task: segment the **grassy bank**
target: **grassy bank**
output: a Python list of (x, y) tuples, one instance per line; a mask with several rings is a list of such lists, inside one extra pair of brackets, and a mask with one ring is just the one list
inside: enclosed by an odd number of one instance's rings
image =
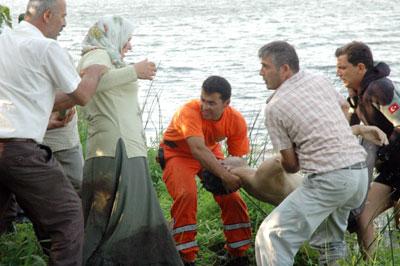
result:
[[(198, 182), (198, 231), (197, 240), (200, 247), (199, 255), (197, 261), (197, 265), (201, 266), (220, 265), (218, 258), (224, 251), (224, 239), (220, 217), (220, 211), (211, 194), (204, 190)], [(29, 222), (25, 224), (17, 224), (17, 232), (15, 233), (0, 236), (0, 266), (16, 266), (23, 265), (27, 266), (36, 265), (46, 265), (47, 259), (43, 254), (38, 243), (35, 238), (32, 226)], [(393, 232), (392, 238), (382, 236), (384, 232), (393, 231), (393, 228), (387, 227), (377, 238), (378, 246), (378, 250), (372, 262), (367, 265), (385, 266), (400, 265), (400, 249), (398, 246), (400, 236), (399, 232)], [(170, 216), (169, 211), (172, 201), (161, 178), (162, 172), (155, 160), (156, 151), (154, 147), (148, 150), (148, 156), (152, 180), (165, 216), (170, 221)], [(253, 241), (258, 228), (263, 220), (272, 210), (272, 206), (261, 202), (249, 196), (243, 190), (241, 193), (248, 206), (251, 220), (253, 235)], [(346, 234), (346, 241), (348, 245), (348, 255), (345, 260), (340, 261), (339, 264), (345, 266), (366, 265), (362, 260), (359, 252), (355, 234), (352, 235)], [(252, 141), (251, 147), (253, 151), (249, 158), (251, 165), (263, 160), (268, 140), (256, 140), (257, 132), (253, 131), (255, 122), (253, 122), (249, 134)], [(308, 266), (317, 265), (317, 253), (307, 245), (304, 245), (295, 258), (295, 265), (301, 266), (306, 265)], [(85, 121), (81, 119), (79, 122), (79, 131), (83, 145), (85, 151), (85, 141), (87, 137), (87, 126)], [(252, 265), (255, 265), (254, 251), (252, 246), (248, 253)], [(264, 145), (254, 144), (258, 142), (266, 143)], [(254, 121), (258, 120), (256, 115)], [(157, 139), (153, 143), (158, 143)]]
[[(217, 255), (223, 253), (224, 239), (218, 206), (214, 201), (211, 194), (207, 192), (198, 184), (199, 189), (198, 204), (198, 236), (197, 238), (200, 249), (197, 265), (204, 266), (215, 265), (219, 265), (219, 263)], [(45, 265), (47, 258), (43, 255), (35, 238), (31, 224), (17, 224), (17, 233), (0, 236), (0, 265)], [(155, 153), (155, 149), (149, 149), (149, 159), (153, 182), (158, 194), (161, 206), (168, 221), (170, 217), (169, 210), (172, 202), (163, 182), (161, 180), (161, 170), (154, 159)], [(391, 247), (390, 243), (383, 243), (382, 238), (378, 238), (379, 246), (375, 259), (369, 265), (400, 265), (400, 249), (395, 247)], [(268, 213), (274, 208), (270, 205), (260, 202), (248, 196), (242, 191), (243, 197), (248, 205), (251, 218), (253, 233), (255, 233), (260, 224)], [(339, 265), (366, 265), (360, 260), (360, 256), (355, 235), (346, 235), (349, 250), (349, 254), (346, 260), (341, 261)], [(295, 265), (317, 265), (317, 253), (305, 245), (297, 255)], [(249, 254), (252, 264), (255, 265), (253, 247), (249, 252)], [(393, 246), (396, 246), (396, 240), (391, 239)], [(397, 231), (394, 236), (400, 237)]]

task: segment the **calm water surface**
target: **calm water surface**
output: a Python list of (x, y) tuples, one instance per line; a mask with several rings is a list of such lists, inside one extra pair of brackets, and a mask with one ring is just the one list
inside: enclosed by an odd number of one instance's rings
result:
[[(134, 48), (127, 58), (129, 63), (148, 58), (159, 64), (159, 71), (153, 84), (147, 81), (141, 81), (141, 102), (146, 108), (143, 116), (149, 141), (152, 141), (162, 127), (166, 127), (175, 109), (189, 99), (199, 96), (201, 83), (208, 76), (213, 74), (225, 76), (233, 86), (232, 104), (243, 113), (251, 125), (261, 109), (269, 93), (258, 73), (259, 69), (258, 49), (268, 42), (275, 40), (286, 40), (295, 45), (300, 58), (301, 67), (310, 71), (324, 73), (332, 80), (338, 90), (345, 94), (345, 90), (335, 75), (335, 62), (334, 51), (338, 47), (352, 40), (360, 40), (369, 44), (372, 49), (376, 60), (386, 61), (392, 68), (391, 78), (399, 85), (400, 79), (400, 0), (340, 1), (335, 0), (281, 1), (259, 0), (245, 1), (231, 0), (227, 1), (163, 0), (90, 0), (80, 1), (68, 0), (68, 24), (59, 38), (60, 42), (73, 56), (75, 60), (79, 60), (81, 42), (88, 28), (101, 16), (108, 14), (119, 14), (131, 20), (135, 26), (133, 42)], [(25, 9), (26, 0), (2, 0), (1, 3), (10, 7), (14, 18)], [(261, 128), (260, 135), (264, 135), (262, 123), (257, 122), (255, 126)], [(159, 101), (155, 100), (155, 95), (159, 95)], [(148, 102), (144, 100), (148, 94)]]

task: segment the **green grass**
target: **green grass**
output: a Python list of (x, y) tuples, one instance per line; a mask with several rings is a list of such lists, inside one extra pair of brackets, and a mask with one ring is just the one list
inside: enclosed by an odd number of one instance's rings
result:
[(11, 234), (7, 234), (0, 236), (0, 265), (5, 266), (38, 266), (47, 265), (47, 259), (42, 252), (38, 242), (36, 240), (32, 226), (32, 224), (28, 223), (22, 224), (17, 224), (17, 233)]
[[(198, 231), (197, 240), (200, 247), (200, 250), (196, 265), (203, 266), (218, 265), (218, 259), (217, 255), (223, 253), (224, 239), (220, 217), (220, 211), (211, 194), (202, 188), (200, 182), (198, 182)], [(28, 266), (35, 265), (46, 265), (47, 258), (42, 252), (36, 239), (31, 224), (17, 224), (17, 233), (0, 236), (0, 265), (5, 266), (24, 265)], [(149, 149), (149, 162), (153, 183), (156, 189), (163, 212), (168, 221), (170, 220), (170, 215), (169, 211), (172, 201), (161, 178), (162, 172), (155, 160), (156, 149)], [(256, 231), (268, 213), (272, 211), (272, 206), (254, 199), (249, 196), (242, 190), (241, 193), (248, 206), (251, 219), (253, 234), (253, 244)], [(399, 265), (400, 261), (400, 249), (384, 246), (381, 240), (378, 244), (378, 250), (373, 260), (369, 265), (386, 266)], [(355, 234), (352, 235), (346, 234), (346, 239), (349, 249), (349, 255), (343, 260), (338, 263), (345, 266), (367, 265), (360, 258)], [(305, 244), (298, 253), (295, 259), (295, 265), (301, 266), (306, 265), (308, 266), (317, 265), (318, 254), (306, 244)], [(254, 251), (253, 246), (248, 253), (252, 265), (255, 265)], [(394, 232), (398, 239), (400, 239), (399, 232)]]
[[(220, 211), (211, 194), (204, 190), (198, 181), (198, 232), (197, 239), (200, 249), (197, 265), (202, 266), (218, 265), (218, 261), (217, 254), (223, 253), (224, 239), (220, 217)], [(17, 224), (17, 233), (13, 234), (4, 235), (0, 237), (0, 266), (29, 265), (46, 265), (47, 258), (42, 252), (37, 242), (31, 224)], [(149, 149), (149, 161), (153, 182), (156, 189), (163, 212), (168, 221), (170, 220), (170, 215), (169, 211), (172, 201), (161, 178), (162, 172), (155, 160), (155, 149)], [(254, 242), (255, 232), (268, 213), (274, 208), (270, 205), (266, 204), (249, 197), (245, 192), (241, 191), (241, 193), (248, 206), (251, 219), (253, 234), (253, 244)], [(380, 240), (378, 249), (374, 259), (369, 265), (388, 265), (399, 265), (400, 261), (400, 249), (387, 247)], [(346, 259), (339, 262), (340, 265), (346, 266), (367, 265), (360, 258), (355, 234), (352, 235), (346, 234), (346, 239), (349, 249), (349, 254)], [(308, 266), (317, 265), (317, 253), (306, 244), (301, 249), (296, 256), (294, 265)], [(255, 265), (254, 252), (253, 247), (248, 252), (252, 265)], [(398, 232), (396, 232), (398, 239), (400, 239)]]
[[(219, 265), (217, 255), (223, 253), (224, 238), (220, 216), (220, 211), (211, 194), (202, 188), (200, 182), (198, 182), (198, 230), (197, 241), (200, 247), (200, 250), (197, 261), (197, 265), (202, 266)], [(0, 266), (41, 265), (45, 265), (48, 259), (43, 253), (34, 235), (33, 229), (31, 224), (17, 224), (17, 233), (0, 236)], [(155, 160), (156, 152), (156, 148), (149, 148), (148, 155), (151, 177), (159, 199), (161, 207), (167, 220), (171, 220), (169, 211), (172, 201), (161, 178), (162, 172), (158, 164)], [(259, 201), (249, 196), (244, 191), (240, 191), (248, 207), (251, 220), (253, 236), (253, 241), (258, 228), (267, 215), (273, 210), (273, 206)], [(400, 265), (400, 248), (383, 245), (381, 240), (378, 244), (378, 249), (372, 262), (367, 265), (383, 266)], [(355, 234), (352, 235), (346, 234), (346, 239), (349, 249), (349, 254), (345, 259), (339, 262), (340, 265), (347, 266), (366, 265), (360, 258), (360, 255)], [(300, 250), (296, 256), (294, 265), (303, 266), (310, 266), (317, 265), (318, 257), (317, 252), (305, 244)], [(249, 159), (251, 165), (254, 165), (263, 158), (258, 154), (263, 154), (267, 145), (256, 145), (257, 140), (251, 137), (252, 130), (250, 130), (252, 153)], [(87, 137), (87, 124), (83, 119), (79, 119), (79, 130), (84, 152), (86, 148), (85, 141)], [(252, 246), (248, 252), (252, 266), (255, 265), (254, 250)], [(399, 232), (394, 232), (397, 240), (392, 241), (398, 245)], [(153, 146), (159, 141), (155, 140)], [(160, 128), (159, 132), (163, 132)]]

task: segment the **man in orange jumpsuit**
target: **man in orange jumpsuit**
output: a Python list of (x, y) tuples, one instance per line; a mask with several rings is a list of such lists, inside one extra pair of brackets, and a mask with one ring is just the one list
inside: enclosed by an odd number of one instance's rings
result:
[(229, 155), (236, 156), (245, 156), (249, 150), (249, 141), (247, 135), (247, 127), (246, 122), (241, 114), (233, 108), (229, 106), (231, 93), (231, 87), (227, 80), (218, 76), (211, 76), (204, 81), (202, 88), (200, 100), (191, 100), (180, 108), (174, 115), (170, 124), (165, 132), (160, 146), (164, 152), (165, 167), (163, 173), (163, 179), (173, 200), (171, 215), (173, 219), (173, 233), (176, 244), (185, 265), (195, 265), (195, 261), (199, 248), (195, 239), (196, 233), (197, 191), (195, 177), (203, 168), (220, 177), (226, 189), (231, 193), (224, 195), (214, 195), (215, 200), (221, 208), (225, 237), (227, 242), (225, 247), (229, 253), (229, 259), (227, 265), (247, 265), (248, 261), (245, 252), (249, 248), (251, 239), (251, 230), (247, 208), (239, 193), (235, 191), (241, 187), (241, 181), (239, 177), (227, 171), (218, 160), (224, 159), (219, 142), (226, 140)]

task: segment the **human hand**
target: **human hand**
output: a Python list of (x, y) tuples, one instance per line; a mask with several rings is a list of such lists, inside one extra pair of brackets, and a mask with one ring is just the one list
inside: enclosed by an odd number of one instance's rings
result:
[(64, 126), (64, 124), (63, 119), (60, 119), (59, 112), (57, 111), (51, 113), (47, 127), (48, 130), (51, 129), (59, 128)]
[(76, 113), (75, 108), (73, 108), (71, 109), (65, 110), (65, 114), (61, 114), (63, 113), (59, 111), (52, 112), (50, 116), (48, 124), (47, 129), (52, 129), (59, 128), (63, 127), (70, 122), (75, 114)]
[(74, 108), (70, 108), (72, 109), (68, 109), (65, 111), (64, 120), (63, 118), (65, 125), (69, 123), (69, 121), (70, 123), (76, 113), (76, 109)]
[(156, 74), (156, 65), (152, 62), (148, 61), (148, 59), (146, 59), (134, 64), (134, 67), (136, 72), (139, 79), (143, 79), (152, 80)]
[(378, 146), (387, 145), (389, 142), (386, 135), (382, 130), (375, 126), (367, 126), (365, 125), (360, 127), (360, 135), (365, 139), (373, 143)]
[(240, 177), (229, 172), (228, 173), (228, 174), (221, 177), (221, 181), (222, 180), (224, 186), (228, 192), (233, 192), (237, 190), (241, 187), (241, 182), (242, 184)]

